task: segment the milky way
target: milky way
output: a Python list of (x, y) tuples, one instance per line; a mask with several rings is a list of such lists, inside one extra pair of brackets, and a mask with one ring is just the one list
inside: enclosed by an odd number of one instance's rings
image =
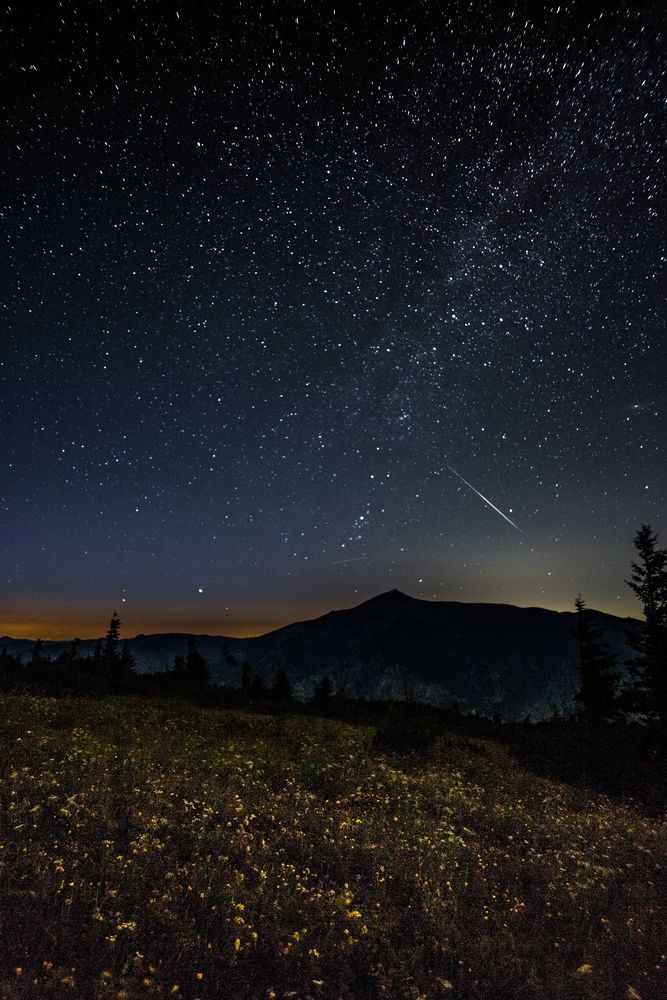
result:
[[(256, 630), (397, 586), (418, 597), (569, 607), (580, 590), (589, 604), (624, 615), (641, 611), (626, 586), (634, 532), (643, 520), (665, 533), (664, 167), (666, 86), (661, 5), (423, 3), (334, 5), (310, 3), (53, 4), (48, 12), (9, 10), (4, 21), (2, 384), (2, 630), (26, 634), (101, 630), (115, 607), (129, 629)], [(521, 526), (519, 534), (450, 474), (451, 465)]]

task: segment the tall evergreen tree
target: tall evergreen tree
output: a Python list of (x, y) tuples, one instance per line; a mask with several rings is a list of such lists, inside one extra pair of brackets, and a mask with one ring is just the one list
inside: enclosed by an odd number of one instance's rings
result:
[(133, 659), (126, 642), (120, 647), (120, 629), (122, 622), (115, 611), (111, 619), (101, 650), (96, 646), (95, 660), (99, 659), (104, 684), (109, 690), (126, 691), (132, 688), (132, 682), (135, 676), (135, 667)]
[(579, 645), (580, 661), (580, 687), (576, 699), (580, 714), (587, 722), (596, 723), (612, 718), (615, 710), (615, 695), (617, 659), (600, 640), (602, 632), (593, 625), (592, 614), (580, 594), (575, 601), (576, 616), (575, 635)]
[(119, 647), (120, 627), (122, 623), (116, 612), (113, 612), (109, 627), (106, 634), (105, 641), (102, 651), (102, 660), (103, 664), (107, 669), (115, 667), (119, 664), (120, 658)]
[(663, 732), (667, 732), (667, 549), (658, 548), (658, 536), (648, 524), (643, 524), (634, 537), (634, 544), (639, 556), (639, 562), (632, 562), (631, 580), (626, 581), (642, 604), (645, 621), (638, 633), (627, 633), (627, 643), (637, 654), (627, 663), (635, 679), (633, 707), (648, 714), (657, 720)]

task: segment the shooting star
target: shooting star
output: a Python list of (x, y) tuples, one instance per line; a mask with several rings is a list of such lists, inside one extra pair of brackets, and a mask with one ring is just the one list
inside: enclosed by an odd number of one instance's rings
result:
[(370, 557), (362, 556), (354, 557), (335, 560), (331, 560), (332, 564), (346, 564), (354, 562), (363, 561), (367, 561)]
[(471, 489), (487, 504), (495, 511), (514, 528), (521, 533), (521, 529), (497, 507), (487, 498), (466, 480), (451, 466), (447, 465), (447, 467), (466, 485)]

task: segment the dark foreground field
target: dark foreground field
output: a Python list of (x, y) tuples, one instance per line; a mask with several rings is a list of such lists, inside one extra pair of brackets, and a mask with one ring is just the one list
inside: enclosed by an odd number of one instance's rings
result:
[(501, 744), (448, 728), (426, 753), (387, 751), (371, 727), (303, 716), (272, 716), (129, 698), (64, 701), (21, 695), (0, 697), (0, 913), (2, 925), (0, 997), (136, 998), (167, 995), (194, 998), (388, 998), (392, 1000), (614, 998), (653, 1000), (666, 995), (665, 824), (635, 809), (530, 772)]

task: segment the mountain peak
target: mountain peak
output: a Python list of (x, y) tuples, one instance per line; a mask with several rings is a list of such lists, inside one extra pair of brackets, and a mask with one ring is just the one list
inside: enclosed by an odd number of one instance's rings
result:
[(369, 599), (368, 603), (388, 604), (392, 605), (403, 604), (414, 601), (415, 599), (395, 588), (377, 595)]

